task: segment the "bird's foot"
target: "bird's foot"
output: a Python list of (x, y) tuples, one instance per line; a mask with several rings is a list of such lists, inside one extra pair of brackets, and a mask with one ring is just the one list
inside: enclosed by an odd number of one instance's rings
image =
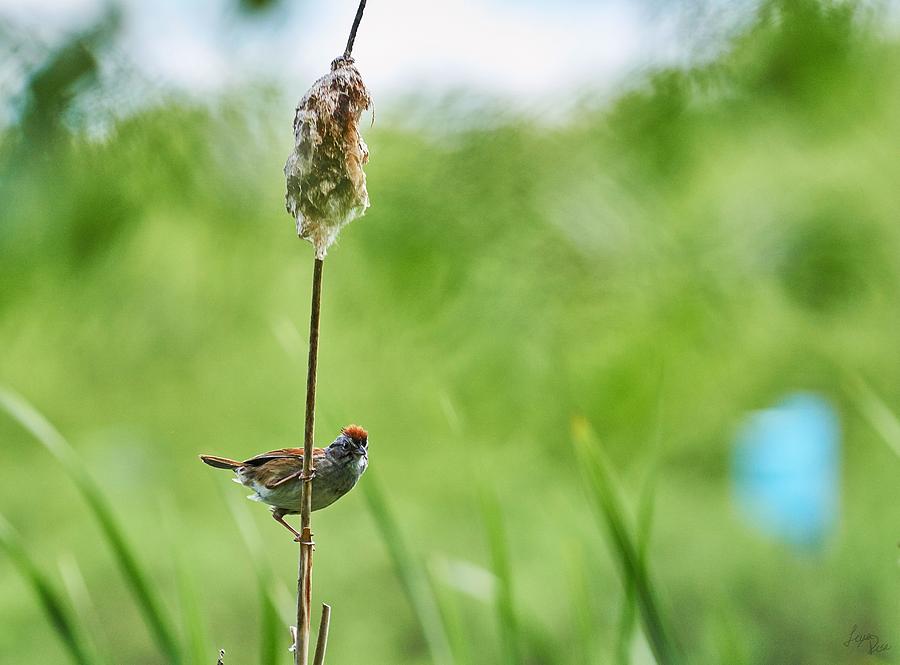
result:
[(297, 534), (294, 541), (302, 545), (308, 545), (314, 549), (315, 549), (315, 543), (312, 538), (313, 535), (309, 528), (305, 528), (302, 534)]
[(273, 518), (291, 532), (295, 537), (295, 541), (299, 542), (298, 538), (299, 539), (302, 537), (300, 533), (284, 520), (284, 514), (278, 509), (273, 509), (272, 514)]

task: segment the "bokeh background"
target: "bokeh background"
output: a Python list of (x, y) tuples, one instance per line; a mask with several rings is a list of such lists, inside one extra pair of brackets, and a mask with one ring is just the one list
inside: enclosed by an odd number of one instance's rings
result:
[[(852, 630), (900, 642), (900, 420), (900, 218), (900, 43), (896, 4), (791, 0), (738, 3), (373, 3), (354, 52), (376, 100), (376, 122), (365, 121), (371, 210), (346, 230), (326, 260), (317, 425), (320, 446), (353, 421), (370, 429), (371, 468), (358, 489), (313, 519), (317, 539), (313, 598), (334, 607), (328, 663), (651, 663), (829, 663), (894, 662), (897, 648), (875, 655), (848, 639)], [(258, 2), (191, 4), (0, 3), (0, 350), (2, 482), (0, 486), (0, 662), (26, 664), (67, 662), (76, 647), (103, 663), (213, 663), (221, 646), (229, 663), (286, 663), (298, 551), (285, 532), (226, 475), (199, 464), (198, 452), (240, 457), (301, 442), (312, 252), (284, 211), (282, 164), (292, 146), (293, 103), (343, 46), (355, 3)], [(71, 445), (71, 453), (40, 422), (45, 417)], [(667, 636), (660, 656), (655, 613)]]

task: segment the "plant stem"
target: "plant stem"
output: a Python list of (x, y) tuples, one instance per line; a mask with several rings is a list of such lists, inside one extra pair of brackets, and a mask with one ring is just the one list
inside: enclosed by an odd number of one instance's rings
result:
[(301, 536), (298, 578), (297, 631), (294, 649), (295, 665), (308, 665), (308, 655), (310, 624), (311, 584), (313, 557), (313, 545), (310, 524), (312, 489), (312, 473), (314, 469), (312, 459), (317, 363), (323, 263), (322, 259), (316, 258), (314, 264), (311, 308), (304, 440), (303, 479), (301, 499)]
[(350, 58), (355, 41), (357, 31), (361, 21), (366, 4), (366, 0), (360, 0), (360, 4), (359, 4), (344, 53), (344, 58)]
[[(301, 498), (301, 531), (298, 582), (296, 638), (294, 644), (294, 665), (308, 665), (308, 654), (310, 638), (310, 621), (311, 589), (314, 545), (312, 539), (310, 520), (312, 492), (314, 420), (317, 364), (321, 302), (323, 259), (317, 257), (314, 263), (310, 325), (303, 465), (303, 480)], [(323, 661), (331, 609), (324, 604), (319, 644), (315, 656), (317, 665)], [(343, 56), (349, 59), (367, 0), (360, 1)]]
[(313, 665), (324, 665), (330, 622), (331, 608), (329, 605), (323, 603), (322, 608), (322, 612), (313, 663)]

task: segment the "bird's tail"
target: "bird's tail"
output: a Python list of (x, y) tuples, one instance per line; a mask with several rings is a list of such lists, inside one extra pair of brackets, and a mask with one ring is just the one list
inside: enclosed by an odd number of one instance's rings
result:
[(244, 465), (243, 463), (227, 458), (209, 455), (200, 455), (200, 459), (206, 464), (213, 467), (223, 469), (230, 469), (234, 470)]

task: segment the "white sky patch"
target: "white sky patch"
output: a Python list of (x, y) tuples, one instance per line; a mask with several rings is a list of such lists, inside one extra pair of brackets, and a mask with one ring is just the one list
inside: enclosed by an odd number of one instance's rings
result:
[[(502, 95), (533, 97), (576, 85), (605, 83), (646, 58), (654, 49), (654, 28), (633, 4), (618, 2), (581, 4), (551, 3), (524, 5), (501, 2), (396, 0), (369, 3), (354, 54), (372, 89), (402, 87), (419, 84), (431, 87), (467, 87)], [(333, 2), (323, 3), (320, 11), (310, 11), (317, 24), (306, 33), (309, 40), (302, 52), (303, 65), (322, 67), (331, 56), (324, 57), (320, 54), (340, 54), (354, 8)]]
[[(637, 68), (689, 60), (698, 50), (698, 42), (723, 42), (730, 28), (745, 20), (759, 0), (459, 0), (370, 0), (353, 55), (377, 99), (385, 93), (423, 88), (425, 92), (463, 89), (532, 102), (552, 93), (584, 89), (604, 93)], [(149, 81), (199, 93), (253, 81), (273, 82), (298, 95), (325, 72), (332, 58), (341, 54), (358, 0), (284, 0), (273, 9), (249, 18), (237, 9), (238, 0), (112, 0), (123, 12), (123, 22), (114, 51)], [(5, 20), (52, 46), (69, 33), (85, 28), (109, 6), (109, 0), (0, 0), (0, 26)], [(884, 3), (896, 13), (900, 0), (871, 0)]]
[(0, 16), (31, 25), (46, 24), (58, 24), (72, 21), (85, 11), (93, 11), (99, 4), (94, 0), (50, 0), (46, 2), (40, 2), (36, 0), (0, 0)]
[(119, 49), (127, 52), (131, 60), (149, 80), (195, 92), (205, 92), (229, 83), (229, 53), (221, 44), (215, 29), (220, 20), (222, 8), (218, 3), (189, 2), (173, 0), (156, 0), (152, 2), (129, 0), (124, 13), (122, 31), (117, 42)]
[[(426, 91), (458, 88), (528, 99), (575, 87), (606, 88), (632, 68), (653, 60), (675, 41), (664, 21), (654, 20), (643, 4), (618, 0), (586, 3), (559, 1), (517, 3), (506, 0), (444, 0), (435, 3), (418, 0), (372, 0), (367, 8), (354, 53), (370, 87), (377, 93), (423, 87)], [(356, 7), (356, 1), (318, 0), (285, 3), (266, 16), (241, 18), (233, 0), (188, 1), (184, 0), (120, 0), (123, 21), (114, 49), (149, 81), (199, 93), (252, 80), (278, 82), (299, 94), (318, 76), (326, 72), (331, 59), (341, 54)], [(0, 15), (51, 45), (70, 33), (88, 26), (108, 6), (101, 0), (0, 0)]]

